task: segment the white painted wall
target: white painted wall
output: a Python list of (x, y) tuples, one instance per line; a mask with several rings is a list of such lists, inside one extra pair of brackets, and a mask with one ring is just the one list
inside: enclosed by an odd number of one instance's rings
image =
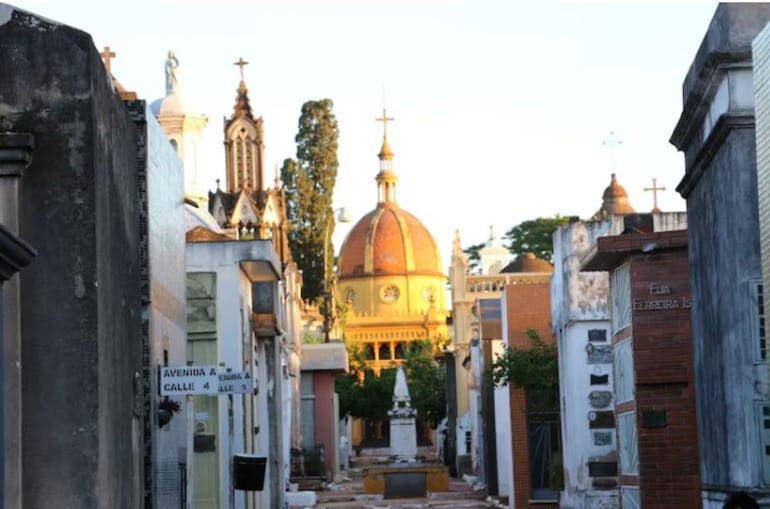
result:
[[(580, 273), (580, 257), (602, 236), (609, 231), (611, 221), (589, 222), (577, 221), (559, 228), (554, 234), (554, 274), (551, 285), (552, 326), (558, 344), (561, 411), (561, 427), (565, 485), (560, 497), (560, 507), (566, 509), (598, 507), (617, 507), (617, 491), (594, 490), (588, 471), (588, 462), (595, 460), (612, 461), (606, 457), (616, 453), (615, 430), (591, 430), (589, 426), (589, 413), (594, 410), (589, 403), (589, 394), (594, 390), (613, 390), (612, 363), (589, 364), (587, 350), (589, 329), (606, 329), (607, 345), (611, 345), (610, 314), (608, 303), (609, 281), (606, 273)], [(612, 443), (608, 445), (595, 445), (595, 431), (612, 431)], [(592, 375), (608, 375), (608, 385), (593, 386), (589, 383)], [(611, 403), (604, 409), (611, 410), (615, 406)]]
[[(147, 158), (146, 172), (148, 255), (150, 301), (145, 312), (149, 318), (149, 332), (151, 387), (153, 401), (159, 401), (157, 385), (157, 367), (164, 364), (164, 351), (171, 366), (181, 366), (186, 364), (186, 284), (183, 206), (183, 168), (166, 136), (152, 114), (147, 110), (146, 136)], [(182, 489), (179, 463), (187, 463), (187, 439), (190, 431), (185, 417), (189, 412), (186, 397), (173, 397), (181, 404), (182, 410), (162, 429), (153, 422), (152, 465), (155, 507), (178, 506)]]
[[(495, 422), (498, 487), (498, 494), (503, 497), (509, 497), (508, 502), (509, 509), (513, 509), (514, 496), (513, 459), (511, 428), (510, 385), (506, 385), (494, 388)], [(492, 340), (492, 354), (495, 359), (502, 354), (508, 346), (508, 340)], [(502, 330), (507, 332), (507, 313), (503, 312), (502, 317)], [(502, 310), (507, 310), (507, 305), (504, 301), (501, 305)]]
[[(270, 509), (271, 488), (269, 481), (269, 472), (266, 473), (264, 490), (260, 492), (233, 491), (231, 474), (233, 454), (243, 453), (268, 457), (271, 440), (281, 441), (284, 449), (288, 452), (290, 422), (280, 428), (287, 431), (279, 437), (269, 437), (269, 411), (268, 406), (267, 359), (264, 345), (254, 338), (250, 324), (252, 291), (251, 282), (240, 266), (240, 260), (273, 259), (275, 255), (270, 241), (249, 241), (245, 242), (217, 242), (191, 243), (187, 245), (187, 268), (189, 272), (216, 272), (216, 312), (218, 361), (222, 369), (231, 368), (234, 372), (252, 368), (256, 376), (254, 380), (257, 394), (218, 396), (219, 434), (217, 438), (218, 472), (220, 478), (219, 507), (246, 509), (247, 500), (254, 498), (255, 508)], [(244, 398), (252, 398), (252, 418), (246, 420)], [(259, 427), (259, 431), (254, 437), (247, 440), (246, 433), (253, 433), (253, 426)], [(249, 442), (253, 442), (253, 450), (246, 450)], [(290, 402), (284, 401), (283, 406), (291, 406)], [(285, 379), (279, 383), (288, 383)]]

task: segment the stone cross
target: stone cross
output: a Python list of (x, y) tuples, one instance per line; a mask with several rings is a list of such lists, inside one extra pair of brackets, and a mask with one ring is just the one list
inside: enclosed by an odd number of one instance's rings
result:
[(385, 108), (383, 108), (383, 114), (381, 118), (377, 118), (374, 120), (379, 121), (383, 123), (384, 136), (388, 135), (387, 134), (387, 122), (390, 121), (394, 121), (395, 119), (391, 117), (387, 117)]
[(109, 46), (105, 46), (103, 51), (99, 55), (103, 58), (104, 64), (108, 72), (111, 72), (111, 59), (116, 57), (116, 53), (112, 51)]
[(652, 210), (654, 212), (660, 212), (657, 203), (657, 191), (664, 191), (667, 189), (664, 187), (657, 187), (657, 182), (656, 178), (653, 178), (653, 183), (652, 187), (645, 187), (644, 190), (645, 192), (652, 191), (653, 195), (654, 206)]
[(239, 57), (239, 61), (235, 62), (233, 65), (239, 66), (240, 70), (241, 81), (245, 80), (244, 79), (244, 69), (243, 71), (244, 66), (249, 64), (249, 62), (245, 61), (244, 61), (242, 57)]
[(609, 168), (610, 172), (614, 172), (615, 168), (616, 159), (616, 152), (618, 148), (622, 145), (622, 140), (613, 132), (615, 131), (610, 131), (608, 138), (601, 143), (608, 149), (608, 158)]

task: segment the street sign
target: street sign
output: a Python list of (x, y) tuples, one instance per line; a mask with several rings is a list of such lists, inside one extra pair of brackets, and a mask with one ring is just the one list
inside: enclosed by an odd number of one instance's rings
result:
[(219, 387), (219, 368), (216, 366), (188, 366), (174, 367), (160, 366), (159, 387), (160, 395), (165, 396), (176, 395), (199, 394), (217, 395)]
[(248, 393), (253, 390), (253, 379), (251, 375), (247, 370), (242, 372), (228, 372), (219, 374), (219, 394), (235, 394)]

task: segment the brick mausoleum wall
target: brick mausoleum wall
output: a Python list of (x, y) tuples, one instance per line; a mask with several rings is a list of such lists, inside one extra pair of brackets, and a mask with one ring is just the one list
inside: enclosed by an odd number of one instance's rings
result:
[(638, 442), (640, 491), (642, 507), (654, 509), (661, 508), (700, 507), (700, 490), (692, 342), (690, 323), (691, 302), (686, 230), (654, 234), (662, 244), (666, 241), (681, 243), (682, 247), (656, 253), (634, 255), (631, 261), (631, 281), (634, 369), (636, 381), (636, 413)]
[[(516, 348), (530, 348), (531, 342), (526, 333), (526, 329), (534, 329), (545, 343), (551, 343), (555, 341), (550, 328), (551, 313), (550, 304), (550, 276), (539, 276), (542, 282), (507, 285), (505, 291), (507, 307), (508, 341), (510, 346)], [(524, 389), (510, 386), (511, 426), (511, 437), (513, 453), (514, 487), (515, 508), (535, 508), (544, 509), (557, 508), (558, 504), (531, 503), (531, 484), (526, 406), (526, 394)]]

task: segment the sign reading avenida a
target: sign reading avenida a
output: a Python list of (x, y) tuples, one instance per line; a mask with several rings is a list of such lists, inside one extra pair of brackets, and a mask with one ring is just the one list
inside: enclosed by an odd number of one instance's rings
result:
[(160, 367), (159, 388), (161, 396), (176, 395), (199, 394), (217, 395), (219, 388), (219, 375), (217, 366), (187, 366), (183, 367)]

